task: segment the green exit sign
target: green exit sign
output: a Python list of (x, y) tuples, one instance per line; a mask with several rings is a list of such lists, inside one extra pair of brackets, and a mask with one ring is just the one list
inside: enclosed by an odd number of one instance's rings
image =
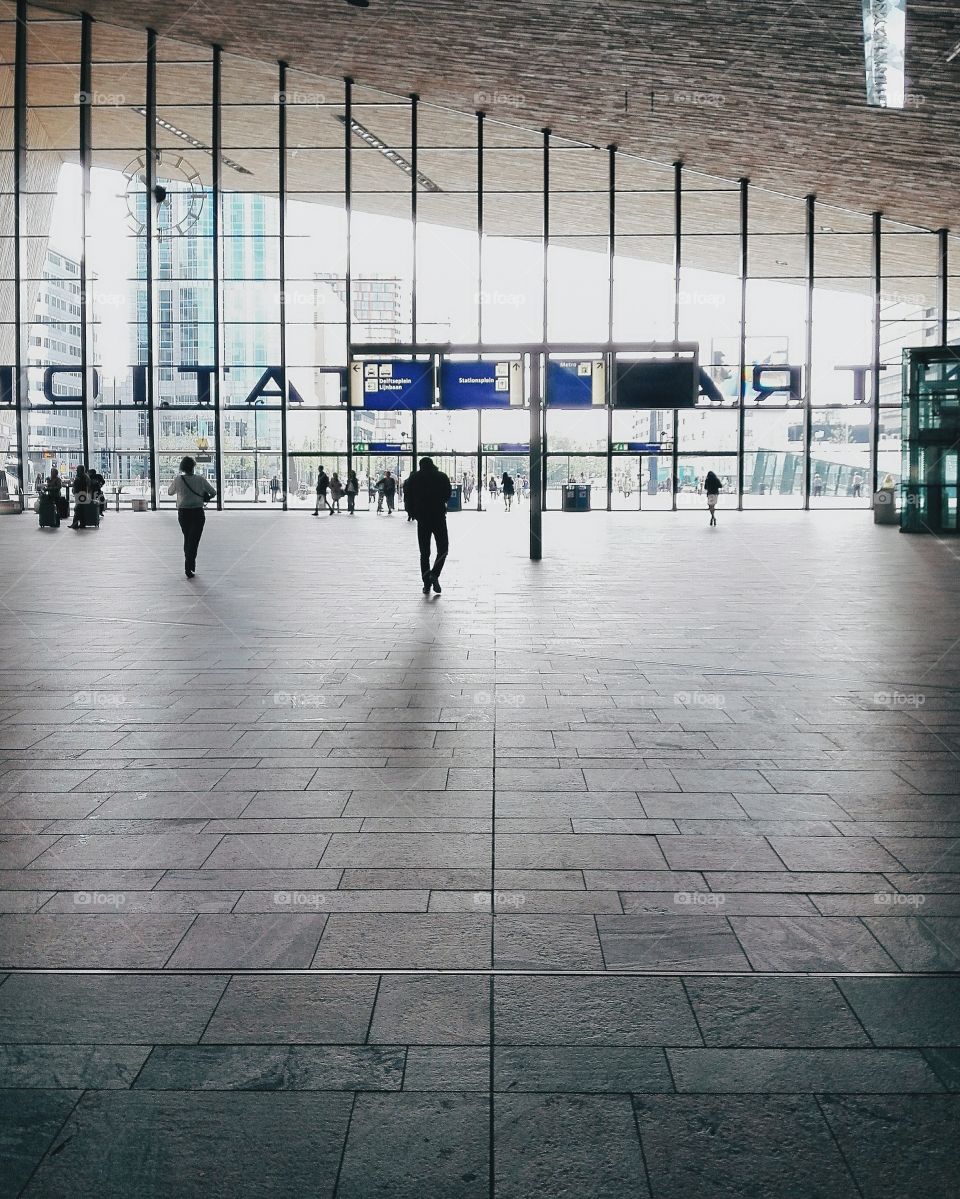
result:
[(361, 454), (367, 452), (367, 443), (353, 443), (353, 452)]

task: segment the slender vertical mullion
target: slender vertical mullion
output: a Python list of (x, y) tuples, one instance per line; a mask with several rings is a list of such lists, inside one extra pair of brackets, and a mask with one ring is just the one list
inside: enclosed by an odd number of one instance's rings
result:
[(938, 310), (939, 344), (945, 347), (948, 343), (948, 308), (949, 302), (948, 279), (949, 252), (948, 233), (947, 228), (942, 228), (937, 232), (938, 240)]
[(740, 213), (739, 220), (740, 259), (739, 263), (740, 285), (737, 382), (738, 431), (737, 472), (737, 508), (742, 511), (744, 488), (745, 413), (746, 327), (747, 292), (748, 279), (749, 180), (741, 177), (739, 184)]
[[(412, 263), (411, 312), (411, 343), (415, 348), (418, 338), (417, 314), (418, 310), (418, 161), (419, 146), (418, 115), (419, 96), (413, 92), (410, 96), (411, 144), (411, 241)], [(412, 464), (415, 469), (417, 458), (417, 412), (413, 411), (411, 417), (411, 440)], [(397, 485), (403, 485), (400, 479)]]
[[(674, 168), (674, 309), (673, 332), (674, 341), (679, 341), (680, 325), (680, 308), (682, 252), (682, 162), (678, 161), (673, 164)], [(678, 411), (674, 408), (672, 416), (671, 488), (671, 508), (675, 511), (677, 507), (678, 461), (679, 449), (678, 442), (679, 420)]]
[[(538, 439), (541, 460), (537, 471), (540, 477), (540, 504), (535, 508), (531, 502), (531, 557), (540, 558), (542, 545), (541, 513), (546, 507), (547, 478), (546, 459), (549, 449), (540, 376), (540, 364), (535, 355), (531, 362), (531, 378), (535, 380), (532, 388), (531, 407), (537, 407)], [(542, 341), (545, 349), (548, 342), (549, 254), (550, 238), (550, 128), (543, 128), (543, 208), (542, 251)], [(534, 452), (531, 439), (531, 467)], [(531, 474), (531, 494), (533, 480)], [(545, 373), (545, 360), (542, 365)], [(534, 537), (534, 524), (537, 532)]]
[(217, 510), (223, 510), (223, 445), (221, 411), (221, 374), (222, 364), (221, 341), (221, 304), (220, 300), (222, 237), (221, 214), (222, 182), (222, 51), (219, 45), (213, 47), (212, 68), (212, 124), (211, 137), (212, 159), (211, 196), (212, 262), (213, 372), (213, 386), (215, 465), (217, 495), (216, 500)]
[(872, 216), (873, 336), (871, 372), (872, 382), (871, 473), (871, 495), (875, 494), (878, 488), (879, 423), (880, 411), (881, 300), (882, 282), (881, 233), (881, 213), (875, 212)]
[[(608, 341), (612, 346), (614, 333), (614, 311), (615, 289), (614, 285), (616, 237), (616, 145), (610, 144), (608, 148), (608, 252), (607, 256), (608, 284)], [(613, 479), (613, 460), (612, 447), (613, 425), (613, 412), (609, 394), (605, 398), (607, 428), (606, 462), (607, 468), (607, 490), (606, 505), (607, 511), (612, 511)], [(604, 353), (603, 362), (610, 368), (609, 377), (613, 377), (611, 354)]]
[(477, 315), (478, 345), (483, 343), (483, 246), (484, 214), (484, 125), (485, 113), (479, 110), (476, 114), (477, 120)]
[(815, 195), (806, 196), (805, 230), (806, 308), (804, 375), (805, 384), (803, 391), (804, 413), (804, 470), (803, 475), (804, 483), (803, 506), (806, 511), (810, 508), (812, 428), (812, 374), (815, 262)]
[(280, 355), (281, 396), (280, 407), (281, 429), (281, 481), (284, 510), (288, 504), (288, 445), (287, 422), (289, 402), (289, 391), (287, 375), (286, 280), (287, 156), (287, 116), (286, 103), (288, 63), (281, 60), (278, 64), (278, 224), (279, 241), (278, 252), (280, 287)]
[(415, 93), (410, 95), (411, 145), (411, 240), (412, 262), (411, 317), (411, 343), (416, 344), (418, 339), (417, 323), (418, 293), (418, 162), (418, 114), (419, 96)]
[(15, 37), (14, 85), (14, 210), (13, 214), (14, 252), (14, 278), (15, 370), (16, 380), (15, 393), (21, 509), (25, 511), (29, 454), (29, 381), (27, 371), (26, 337), (28, 332), (24, 318), (23, 289), (23, 251), (26, 220), (24, 189), (27, 176), (27, 60), (28, 46), (27, 5), (25, 0), (18, 0)]
[(347, 461), (348, 475), (353, 466), (353, 418), (349, 371), (353, 358), (352, 321), (352, 110), (353, 79), (347, 75), (344, 79), (344, 196), (346, 255), (344, 288), (345, 302), (345, 329), (346, 357), (345, 372), (341, 384), (342, 391), (346, 398), (347, 422)]
[(79, 273), (80, 295), (80, 359), (82, 418), (82, 452), (84, 463), (91, 463), (91, 440), (90, 419), (95, 398), (91, 369), (92, 364), (91, 307), (88, 294), (89, 276), (87, 265), (87, 249), (90, 226), (92, 101), (92, 18), (85, 12), (81, 18), (81, 45), (79, 115), (79, 151), (81, 174), (81, 228)]
[(145, 258), (146, 359), (146, 385), (149, 469), (151, 493), (151, 509), (156, 510), (158, 503), (158, 467), (157, 454), (154, 352), (155, 333), (154, 324), (155, 305), (154, 288), (155, 283), (154, 248), (154, 213), (153, 209), (156, 159), (156, 97), (157, 35), (154, 29), (147, 29), (146, 91), (145, 140), (145, 211), (144, 232), (146, 253)]

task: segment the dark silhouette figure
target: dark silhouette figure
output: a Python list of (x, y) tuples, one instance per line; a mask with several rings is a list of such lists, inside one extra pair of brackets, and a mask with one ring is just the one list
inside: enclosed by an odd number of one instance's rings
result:
[(321, 464), (316, 485), (316, 505), (313, 515), (318, 516), (321, 505), (333, 512), (327, 500), (327, 493), (329, 488), (330, 482), (329, 478)]
[(84, 465), (79, 465), (71, 485), (71, 489), (74, 499), (74, 517), (70, 527), (74, 529), (86, 528), (86, 506), (90, 499), (90, 480)]
[(355, 511), (355, 504), (359, 489), (359, 484), (357, 475), (355, 471), (351, 469), (348, 473), (345, 490), (348, 508), (348, 514), (353, 515)]
[(184, 546), (184, 569), (187, 579), (195, 576), (197, 552), (205, 523), (204, 504), (216, 495), (216, 491), (204, 476), (195, 474), (196, 461), (187, 455), (180, 463), (180, 473), (171, 481), (167, 494), (176, 496), (179, 523), (183, 534)]
[(709, 526), (714, 526), (717, 524), (715, 512), (717, 501), (722, 483), (718, 476), (711, 470), (707, 472), (704, 481), (704, 488), (707, 498), (708, 507), (710, 514)]
[(416, 472), (412, 470), (403, 484), (403, 500), (404, 508), (407, 514), (408, 522), (412, 522), (415, 518), (412, 508), (411, 495), (409, 488), (410, 482), (414, 477)]
[[(418, 537), (423, 593), (429, 594), (431, 587), (436, 594), (442, 593), (439, 578), (448, 553), (449, 543), (446, 521), (446, 506), (453, 490), (448, 476), (438, 469), (431, 458), (423, 456), (420, 460), (419, 469), (408, 478), (405, 489), (412, 512), (418, 524)], [(431, 539), (435, 540), (437, 553), (432, 569), (430, 565)]]
[(515, 483), (513, 478), (508, 472), (504, 471), (501, 480), (501, 489), (504, 500), (505, 510), (510, 512), (515, 492)]

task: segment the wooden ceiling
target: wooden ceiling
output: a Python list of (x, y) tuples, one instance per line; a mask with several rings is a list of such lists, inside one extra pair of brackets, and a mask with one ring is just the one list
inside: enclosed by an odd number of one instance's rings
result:
[[(908, 5), (907, 108), (901, 111), (870, 109), (865, 98), (860, 0), (807, 0), (788, 6), (777, 0), (656, 0), (496, 0), (371, 0), (364, 10), (340, 0), (236, 0), (228, 5), (206, 0), (90, 0), (86, 8), (101, 21), (207, 44), (264, 61), (286, 60), (293, 66), (336, 79), (348, 73), (362, 84), (471, 112), (481, 106), (494, 117), (603, 146), (612, 143), (667, 164), (679, 159), (697, 169), (732, 179), (741, 177), (800, 197), (808, 193), (862, 212), (878, 211), (931, 229), (956, 223), (956, 142), (960, 113), (960, 56), (946, 60), (960, 39), (960, 12), (955, 3), (932, 0)], [(71, 0), (49, 0), (49, 7), (76, 13)]]

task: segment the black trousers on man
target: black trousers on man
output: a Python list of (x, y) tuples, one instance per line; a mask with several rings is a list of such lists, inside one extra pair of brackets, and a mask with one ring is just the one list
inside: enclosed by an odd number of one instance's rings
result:
[[(439, 578), (449, 550), (449, 542), (445, 515), (425, 519), (418, 519), (418, 540), (420, 551), (421, 573), (425, 584), (432, 578)], [(431, 539), (436, 541), (437, 554), (432, 570), (430, 566)]]
[(205, 523), (205, 514), (202, 507), (178, 509), (178, 520), (184, 537), (184, 548), (185, 570), (195, 571), (197, 553)]

